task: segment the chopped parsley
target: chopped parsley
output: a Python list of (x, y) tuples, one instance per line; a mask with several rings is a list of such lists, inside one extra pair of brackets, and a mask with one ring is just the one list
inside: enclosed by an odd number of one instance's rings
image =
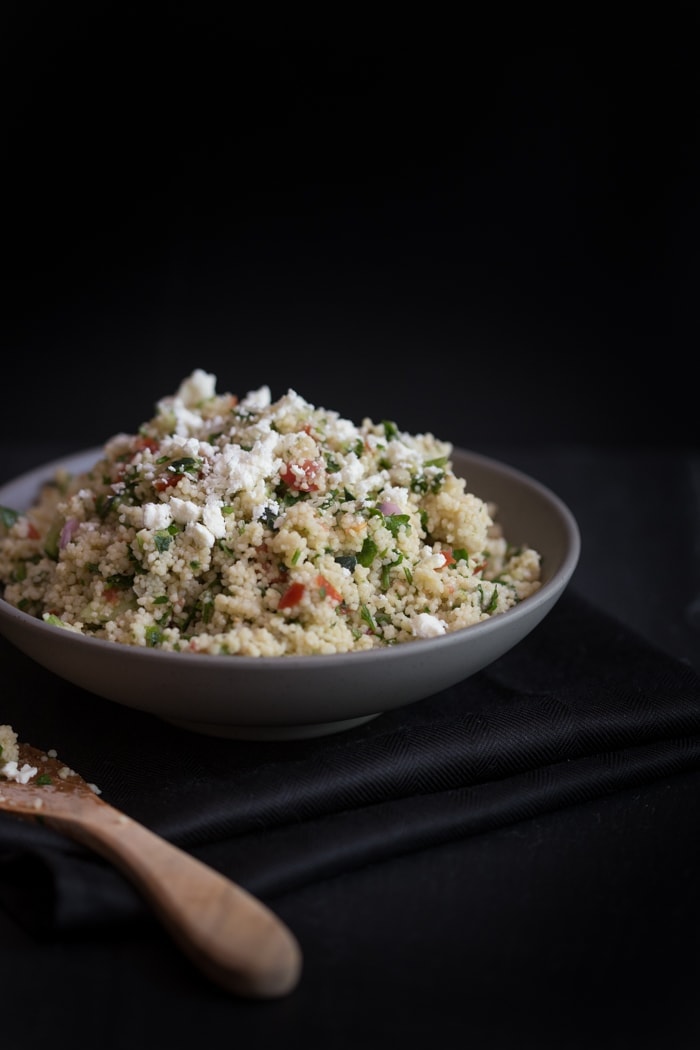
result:
[(0, 523), (7, 529), (11, 528), (21, 515), (18, 512), (5, 506), (0, 505)]

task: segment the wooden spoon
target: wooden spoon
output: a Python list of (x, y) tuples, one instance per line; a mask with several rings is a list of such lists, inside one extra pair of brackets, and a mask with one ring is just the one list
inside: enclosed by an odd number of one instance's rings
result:
[(288, 928), (261, 901), (208, 866), (163, 839), (100, 798), (93, 787), (61, 761), (27, 744), (19, 744), (19, 767), (26, 763), (37, 768), (37, 775), (24, 784), (0, 777), (0, 809), (42, 822), (107, 858), (131, 881), (149, 903), (173, 939), (208, 978), (235, 995), (263, 999), (283, 996), (292, 991), (300, 978), (302, 958), (298, 943)]

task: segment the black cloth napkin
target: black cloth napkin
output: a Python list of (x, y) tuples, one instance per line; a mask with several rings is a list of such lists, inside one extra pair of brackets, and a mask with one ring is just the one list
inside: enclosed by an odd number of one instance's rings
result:
[[(44, 749), (55, 748), (61, 759), (99, 786), (104, 799), (267, 900), (313, 882), (394, 857), (493, 829), (627, 788), (700, 767), (700, 678), (692, 668), (657, 649), (570, 589), (543, 622), (511, 652), (480, 673), (447, 690), (339, 734), (302, 741), (252, 742), (201, 736), (96, 697), (56, 678), (0, 640), (4, 677), (0, 722), (12, 723), (21, 739)], [(0, 812), (0, 902), (24, 926), (42, 937), (147, 920), (148, 910), (127, 880), (100, 858), (48, 828)]]

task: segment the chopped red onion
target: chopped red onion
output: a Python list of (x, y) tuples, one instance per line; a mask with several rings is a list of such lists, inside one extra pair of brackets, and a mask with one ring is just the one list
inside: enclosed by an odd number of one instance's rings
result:
[(75, 518), (70, 518), (66, 520), (61, 531), (59, 543), (60, 549), (63, 549), (72, 539), (78, 529), (80, 524), (79, 519)]
[(390, 515), (400, 514), (401, 510), (396, 503), (390, 500), (386, 500), (379, 504), (379, 508), (383, 515), (387, 516)]

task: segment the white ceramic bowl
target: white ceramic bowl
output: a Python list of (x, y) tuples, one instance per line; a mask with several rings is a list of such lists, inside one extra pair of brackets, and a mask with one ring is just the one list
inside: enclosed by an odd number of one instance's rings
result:
[[(468, 490), (498, 506), (497, 518), (510, 542), (531, 546), (542, 554), (542, 586), (537, 592), (503, 614), (455, 632), (379, 650), (328, 655), (263, 657), (196, 655), (133, 647), (82, 636), (33, 618), (0, 599), (0, 630), (18, 649), (60, 677), (107, 700), (150, 713), (187, 729), (213, 735), (253, 739), (291, 739), (323, 735), (355, 726), (382, 713), (424, 699), (476, 673), (515, 646), (550, 612), (569, 582), (580, 557), (580, 532), (571, 511), (552, 491), (520, 471), (488, 457), (455, 448), (452, 458), (454, 472), (466, 478)], [(51, 462), (0, 487), (0, 504), (22, 511), (35, 501), (40, 484), (53, 476), (59, 465), (75, 473), (87, 468), (98, 459), (102, 449), (96, 448)]]

